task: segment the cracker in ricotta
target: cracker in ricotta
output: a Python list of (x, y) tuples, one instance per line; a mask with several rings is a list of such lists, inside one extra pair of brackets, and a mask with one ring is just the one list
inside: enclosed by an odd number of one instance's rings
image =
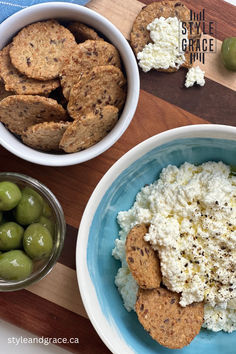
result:
[[(148, 233), (144, 237), (159, 254), (163, 282), (168, 289), (181, 294), (180, 305), (185, 306), (194, 302), (205, 301), (205, 327), (214, 330), (224, 330), (229, 332), (236, 329), (236, 254), (235, 250), (236, 234), (236, 177), (231, 175), (230, 167), (221, 162), (207, 162), (198, 166), (186, 162), (180, 168), (170, 165), (163, 169), (158, 180), (152, 184), (145, 187), (137, 194), (135, 203), (129, 211), (120, 211), (117, 218), (121, 229), (113, 255), (122, 262), (122, 268), (128, 268), (125, 259), (125, 239), (131, 228), (137, 224), (145, 223), (150, 225)], [(123, 292), (124, 302), (128, 293), (132, 291), (132, 301), (127, 300), (129, 310), (133, 308), (136, 286), (134, 282), (130, 287), (126, 281), (127, 286)], [(130, 272), (126, 271), (130, 278)]]

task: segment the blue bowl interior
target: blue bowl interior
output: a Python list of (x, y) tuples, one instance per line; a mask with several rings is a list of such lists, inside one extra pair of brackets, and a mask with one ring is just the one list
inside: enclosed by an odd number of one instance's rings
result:
[(155, 148), (137, 160), (119, 175), (104, 195), (94, 216), (90, 230), (87, 248), (87, 263), (90, 276), (95, 287), (97, 296), (102, 310), (108, 321), (112, 321), (112, 325), (115, 325), (120, 334), (132, 349), (137, 353), (159, 353), (198, 354), (202, 352), (210, 354), (235, 354), (236, 332), (230, 334), (222, 332), (214, 333), (207, 330), (201, 330), (200, 334), (192, 341), (190, 345), (180, 350), (173, 350), (165, 348), (160, 345), (152, 339), (139, 322), (136, 315), (133, 311), (129, 313), (124, 309), (122, 300), (114, 283), (114, 279), (118, 269), (120, 266), (120, 262), (114, 259), (111, 254), (114, 245), (114, 241), (118, 236), (119, 227), (116, 220), (117, 213), (122, 210), (127, 210), (131, 207), (135, 200), (135, 196), (145, 184), (149, 184), (153, 182), (157, 179), (162, 168), (170, 164), (179, 166), (186, 161), (195, 164), (200, 164), (207, 161), (222, 161), (227, 164), (232, 165), (236, 165), (236, 141), (229, 140), (198, 138), (176, 140), (161, 146)]

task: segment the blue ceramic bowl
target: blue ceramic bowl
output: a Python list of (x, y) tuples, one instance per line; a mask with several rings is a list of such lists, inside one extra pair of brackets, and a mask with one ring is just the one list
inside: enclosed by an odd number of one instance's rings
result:
[(116, 219), (118, 212), (122, 210), (128, 210), (134, 202), (136, 195), (145, 184), (151, 183), (158, 178), (160, 171), (169, 164), (180, 165), (187, 161), (194, 164), (200, 164), (207, 161), (221, 161), (230, 165), (236, 165), (236, 127), (217, 125), (194, 125), (170, 130), (153, 137), (136, 146), (115, 163), (102, 179), (91, 196), (82, 219), (78, 235), (76, 258), (78, 279), (80, 290), (85, 307), (90, 319), (101, 338), (113, 353), (125, 354), (134, 353), (143, 354), (160, 353), (197, 354), (201, 353), (216, 354), (236, 354), (236, 333), (229, 334), (222, 332), (215, 333), (203, 329), (188, 346), (180, 350), (172, 350), (163, 347), (152, 339), (139, 322), (135, 313), (126, 311), (119, 293), (114, 283), (114, 278), (121, 263), (112, 257), (111, 253), (114, 246), (114, 241), (118, 236), (119, 229)]

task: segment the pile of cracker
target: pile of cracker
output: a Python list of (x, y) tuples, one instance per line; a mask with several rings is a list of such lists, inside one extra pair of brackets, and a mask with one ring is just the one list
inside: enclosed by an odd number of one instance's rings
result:
[(185, 307), (179, 306), (180, 295), (176, 293), (172, 292), (162, 285), (162, 277), (158, 254), (157, 252), (153, 250), (150, 244), (143, 239), (148, 230), (145, 224), (140, 224), (132, 228), (127, 237), (126, 242), (126, 261), (131, 272), (139, 287), (135, 308), (139, 320), (145, 329), (151, 336), (155, 340), (162, 345), (171, 349), (179, 349), (189, 344), (199, 332), (203, 323), (204, 315), (204, 307), (203, 302), (199, 303), (194, 303)]
[(63, 26), (54, 19), (35, 23), (25, 27), (13, 38), (12, 42), (0, 51), (0, 121), (13, 133), (19, 136), (23, 142), (32, 148), (44, 151), (63, 151), (69, 153), (76, 152), (88, 148), (103, 139), (115, 125), (118, 119), (126, 98), (126, 79), (122, 71), (120, 57), (116, 48), (102, 38), (91, 28), (79, 22), (72, 22)]

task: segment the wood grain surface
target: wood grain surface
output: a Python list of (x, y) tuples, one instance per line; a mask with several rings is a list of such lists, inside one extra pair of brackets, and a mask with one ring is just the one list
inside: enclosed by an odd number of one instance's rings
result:
[[(45, 183), (57, 197), (61, 203), (64, 210), (67, 223), (67, 233), (64, 248), (58, 264), (46, 278), (26, 290), (0, 295), (0, 317), (40, 336), (58, 338), (62, 337), (69, 338), (79, 337), (80, 345), (68, 343), (62, 346), (76, 353), (104, 353), (109, 352), (98, 337), (88, 319), (79, 294), (76, 278), (75, 267), (75, 246), (77, 231), (82, 214), (91, 193), (103, 175), (112, 165), (119, 158), (132, 147), (153, 135), (165, 130), (184, 125), (206, 123), (206, 121), (192, 114), (153, 95), (141, 90), (139, 104), (134, 118), (129, 128), (118, 142), (110, 149), (95, 159), (82, 164), (68, 167), (56, 168), (35, 165), (22, 160), (0, 147), (0, 156), (1, 166), (7, 166), (8, 171), (20, 172), (31, 176)], [(64, 322), (58, 328), (56, 324), (60, 321)]]
[[(63, 207), (67, 224), (67, 234), (63, 250), (58, 263), (49, 275), (41, 281), (22, 291), (0, 294), (0, 314), (1, 318), (40, 336), (51, 337), (79, 338), (80, 344), (69, 343), (62, 345), (72, 352), (90, 354), (110, 353), (96, 333), (91, 324), (82, 303), (76, 279), (75, 254), (77, 231), (84, 209), (90, 196), (98, 182), (110, 167), (131, 148), (146, 139), (165, 130), (186, 125), (212, 123), (236, 125), (236, 77), (226, 72), (219, 61), (219, 52), (206, 61), (206, 84), (203, 88), (195, 87), (184, 89), (184, 79), (186, 71), (182, 69), (175, 73), (171, 74), (152, 71), (145, 74), (140, 71), (141, 87), (139, 103), (134, 117), (130, 125), (118, 142), (100, 156), (83, 164), (66, 167), (52, 167), (40, 166), (21, 160), (0, 146), (0, 171), (7, 171), (23, 173), (32, 176), (47, 185), (57, 197)], [(88, 6), (104, 15), (120, 29), (127, 39), (134, 20), (141, 8), (152, 1), (146, 0), (140, 2), (133, 0), (92, 0)], [(219, 50), (222, 40), (227, 36), (236, 35), (236, 7), (219, 0), (186, 0), (185, 3), (191, 8), (198, 11), (205, 7), (207, 19), (217, 21), (217, 30), (216, 35)]]
[[(218, 37), (218, 27), (221, 28), (221, 26), (226, 27), (232, 36), (236, 31), (235, 26), (228, 24), (225, 14), (226, 9), (223, 12), (224, 16), (220, 16), (217, 22), (215, 8), (210, 6), (220, 3), (222, 9), (223, 8), (230, 8), (231, 10), (230, 16), (233, 24), (233, 18), (232, 14), (236, 17), (236, 9), (232, 4), (225, 3), (221, 0), (214, 0), (213, 3), (204, 1), (203, 2), (199, 1), (195, 7), (196, 2), (191, 1), (192, 6), (187, 6), (195, 11), (205, 10), (206, 22), (205, 20), (206, 28), (206, 32), (208, 31), (209, 21), (213, 21), (216, 28), (214, 42), (213, 40), (215, 52), (213, 53), (206, 53), (206, 59), (204, 64), (197, 59), (193, 66), (199, 65), (204, 72), (206, 77), (232, 90), (236, 91), (236, 72), (230, 72), (225, 69), (220, 58), (220, 54), (222, 41), (226, 36), (222, 35), (221, 31)], [(112, 21), (121, 31), (125, 37), (129, 40), (133, 21), (134, 21), (137, 15), (144, 5), (143, 3), (148, 4), (153, 1), (145, 0), (142, 3), (136, 0), (122, 0), (113, 3), (112, 9), (107, 10), (107, 0), (92, 0), (88, 5), (90, 8), (95, 10)], [(202, 38), (214, 38), (207, 34), (202, 33)], [(186, 76), (186, 69), (182, 69), (185, 73)], [(183, 79), (182, 84), (183, 86), (184, 81)]]

